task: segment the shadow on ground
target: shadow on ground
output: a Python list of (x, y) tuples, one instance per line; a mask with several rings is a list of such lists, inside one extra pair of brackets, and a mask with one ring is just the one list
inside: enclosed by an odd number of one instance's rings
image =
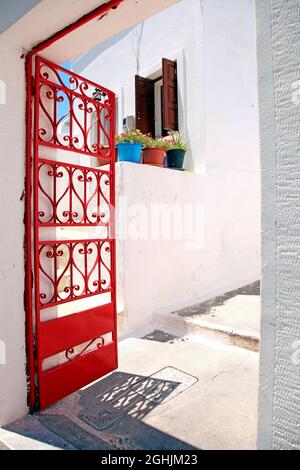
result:
[(6, 429), (13, 432), (62, 449), (127, 450), (186, 450), (195, 448), (184, 442), (160, 431), (144, 423), (143, 419), (163, 402), (172, 394), (176, 394), (176, 390), (181, 384), (180, 382), (165, 380), (120, 372), (114, 372), (107, 377), (76, 393), (47, 409), (26, 418), (7, 427)]

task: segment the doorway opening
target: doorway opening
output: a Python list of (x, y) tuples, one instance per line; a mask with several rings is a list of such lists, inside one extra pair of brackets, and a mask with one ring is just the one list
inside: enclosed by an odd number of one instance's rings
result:
[[(48, 66), (53, 72), (36, 75), (33, 92), (46, 84), (42, 97), (34, 107), (35, 116), (44, 113), (41, 119), (48, 122), (44, 128), (32, 120), (36, 138), (32, 155), (36, 157), (33, 181), (29, 163), (28, 176), (36, 195), (33, 213), (27, 215), (27, 235), (31, 235), (32, 220), (36, 220), (34, 238), (35, 272), (41, 272), (33, 304), (55, 308), (44, 320), (48, 325), (37, 325), (36, 318), (28, 318), (28, 344), (31, 349), (31, 405), (44, 408), (66, 394), (68, 404), (87, 400), (82, 409), (76, 408), (76, 416), (98, 432), (109, 428), (115, 436), (125, 415), (133, 427), (140, 415), (145, 419), (148, 427), (158, 427), (161, 432), (170, 433), (170, 422), (176, 423), (172, 431), (175, 438), (191, 446), (209, 448), (218, 427), (213, 424), (207, 435), (198, 441), (193, 438), (199, 422), (208, 423), (212, 415), (226, 427), (235, 406), (238, 424), (235, 445), (240, 446), (240, 433), (250, 425), (254, 432), (245, 439), (242, 445), (253, 447), (255, 439), (258, 334), (252, 334), (259, 322), (258, 267), (259, 251), (259, 175), (249, 159), (242, 161), (235, 159), (246, 136), (236, 133), (240, 114), (233, 105), (231, 109), (215, 105), (221, 94), (234, 104), (245, 84), (240, 82), (237, 94), (233, 87), (228, 94), (215, 82), (207, 93), (211, 106), (206, 116), (209, 126), (203, 132), (202, 117), (204, 103), (200, 102), (194, 79), (195, 62), (188, 60), (189, 47), (177, 43), (173, 49), (164, 51), (130, 75), (130, 85), (110, 69), (117, 66), (103, 53), (89, 62), (89, 55), (72, 58), (72, 71), (50, 61), (39, 51), (34, 67)], [(121, 89), (118, 99), (119, 123), (133, 115), (141, 131), (157, 136), (179, 130), (190, 145), (183, 172), (141, 165), (118, 164), (115, 177), (114, 120), (115, 107), (114, 96)], [(116, 315), (120, 334), (121, 372), (69, 396), (74, 391), (116, 368), (117, 327)], [(108, 216), (118, 204), (117, 228), (127, 226), (130, 230), (115, 243), (114, 223)], [(201, 397), (209, 414), (201, 413), (193, 418), (189, 404), (195, 395)], [(210, 406), (214, 396), (221, 396), (223, 389), (232, 390), (218, 405), (215, 415)], [(208, 145), (206, 157), (198, 143), (198, 133), (206, 135)], [(32, 100), (32, 62), (28, 66), (30, 100)], [(223, 143), (222, 155), (212, 135), (215, 131)], [(197, 164), (205, 158), (207, 173), (197, 171)], [(28, 126), (28, 151), (31, 155), (32, 126)], [(174, 6), (171, 14), (180, 19), (183, 3), (179, 2), (179, 13)], [(246, 336), (241, 319), (241, 310), (249, 324)], [(63, 116), (60, 106), (66, 101), (72, 103)], [(82, 308), (67, 312), (67, 306), (74, 302)], [(118, 182), (118, 201), (114, 201), (115, 178)], [(211, 124), (219, 119), (224, 123), (221, 130)], [(223, 438), (221, 448), (231, 447), (228, 438)], [(253, 115), (250, 111), (247, 118), (252, 133)], [(47, 152), (40, 153), (39, 147), (43, 138)], [(151, 231), (153, 220), (158, 220), (158, 231)], [(245, 396), (249, 399), (250, 409), (242, 407)], [(172, 399), (175, 410), (173, 416), (167, 402)], [(41, 254), (48, 267), (36, 262)], [(136, 407), (145, 406), (149, 412), (139, 413)], [(70, 368), (68, 386), (65, 380), (66, 367)], [(69, 367), (72, 362), (80, 365), (76, 372)], [(160, 410), (166, 412), (166, 420), (159, 420)], [(50, 285), (50, 291), (40, 290), (46, 282)], [(43, 389), (43, 374), (50, 378)], [(182, 434), (180, 422), (185, 422), (186, 433)], [(100, 305), (98, 295), (109, 299)], [(165, 57), (161, 71), (156, 65)], [(102, 235), (93, 236), (96, 226)], [(207, 381), (203, 390), (199, 378)], [(118, 258), (118, 267), (114, 267), (114, 257)], [(28, 287), (32, 279), (28, 269)], [(167, 231), (162, 235), (161, 229), (167, 225)], [(38, 171), (44, 171), (39, 182)], [(51, 390), (50, 399), (44, 390)], [(117, 300), (115, 285), (119, 285)]]

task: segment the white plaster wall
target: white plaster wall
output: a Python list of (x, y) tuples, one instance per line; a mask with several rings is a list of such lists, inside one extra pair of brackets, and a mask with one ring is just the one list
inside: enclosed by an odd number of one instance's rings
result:
[[(155, 313), (161, 310), (167, 311), (208, 299), (225, 292), (254, 281), (259, 278), (259, 250), (260, 234), (258, 228), (260, 224), (259, 211), (253, 214), (253, 189), (259, 194), (260, 179), (256, 173), (249, 173), (247, 180), (241, 180), (238, 172), (216, 174), (213, 178), (143, 165), (127, 163), (118, 163), (118, 200), (119, 204), (118, 225), (121, 234), (118, 242), (119, 300), (120, 310), (124, 312), (120, 317), (120, 335), (126, 335), (135, 330), (149, 329)], [(181, 237), (170, 239), (152, 239), (150, 230), (144, 229), (148, 222), (140, 223), (145, 209), (149, 213), (153, 205), (172, 207), (175, 203), (180, 209), (187, 205), (196, 214), (200, 214), (199, 219), (193, 218), (193, 230), (194, 244), (187, 230)], [(124, 239), (123, 227), (128, 237)], [(149, 227), (153, 220), (149, 217)], [(124, 207), (124, 197), (126, 204), (126, 211)]]
[(123, 33), (74, 60), (73, 64), (74, 70), (115, 91), (120, 97), (120, 125), (124, 116), (135, 114), (135, 74), (149, 76), (161, 68), (162, 57), (178, 60), (179, 127), (189, 142), (191, 150), (185, 163), (186, 168), (201, 173), (210, 169), (220, 168), (230, 170), (259, 171), (256, 57), (254, 5), (253, 0), (181, 0), (180, 2)]
[(260, 168), (258, 118), (257, 66), (256, 57), (255, 19), (253, 0), (208, 0), (203, 2), (204, 34), (204, 58), (205, 122), (205, 133), (206, 151), (205, 158), (208, 174), (211, 170), (240, 171), (240, 177), (245, 179), (250, 172), (258, 172)]
[[(147, 77), (160, 70), (162, 66), (162, 57), (178, 60), (179, 127), (188, 139), (193, 151), (189, 156), (187, 163), (187, 168), (196, 168), (197, 162), (193, 160), (193, 155), (202, 156), (202, 145), (199, 120), (202, 113), (197, 105), (200, 101), (201, 84), (200, 79), (200, 41), (202, 25), (201, 16), (201, 6), (198, 0), (184, 0), (154, 16), (114, 38), (75, 60), (73, 65), (74, 70), (114, 90), (119, 97), (120, 106), (119, 125), (120, 130), (123, 117), (135, 114), (135, 74)], [(200, 168), (201, 161), (198, 157), (198, 166)]]
[(27, 410), (26, 402), (25, 349), (25, 318), (23, 301), (24, 287), (24, 259), (23, 244), (24, 228), (23, 224), (24, 208), (24, 203), (21, 199), (24, 186), (24, 166), (25, 114), (24, 110), (25, 96), (24, 61), (18, 59), (23, 51), (1, 43), (0, 50), (0, 79), (4, 83), (5, 93), (5, 98), (0, 105), (1, 160), (2, 162), (0, 176), (0, 215), (1, 225), (0, 286), (1, 298), (0, 321), (0, 340), (5, 345), (6, 357), (4, 361), (0, 361), (0, 425), (4, 424), (25, 414)]
[[(24, 254), (23, 247), (24, 227), (23, 223), (24, 211), (24, 202), (23, 196), (25, 171), (25, 71), (23, 55), (35, 45), (66, 26), (104, 2), (99, 0), (65, 0), (59, 3), (59, 15), (57, 15), (57, 0), (40, 0), (37, 5), (13, 24), (0, 35), (0, 134), (1, 148), (0, 195), (1, 245), (0, 274), (0, 427), (26, 414), (27, 410), (26, 398), (25, 351), (25, 318), (23, 298), (24, 292)], [(118, 17), (117, 31), (130, 26), (145, 16), (143, 1), (133, 2), (124, 2)], [(45, 55), (55, 61), (59, 61), (61, 57), (65, 60), (82, 52), (82, 43), (74, 41), (65, 48), (51, 48), (51, 56)], [(147, 8), (147, 14), (151, 14), (170, 4), (174, 0), (157, 0)], [(105, 37), (101, 37), (102, 29), (98, 28), (98, 42), (114, 34), (114, 29), (109, 27), (111, 15), (105, 18)], [(5, 27), (10, 23), (10, 16), (3, 6), (1, 14)], [(95, 40), (95, 36), (89, 34), (89, 30), (86, 26), (85, 31), (86, 37)]]
[(262, 231), (263, 239), (262, 314), (261, 343), (260, 389), (258, 448), (263, 449), (300, 449), (300, 368), (299, 353), (300, 349), (299, 292), (300, 279), (299, 262), (300, 243), (298, 230), (300, 217), (299, 200), (300, 164), (299, 160), (300, 136), (300, 0), (257, 0), (256, 5), (260, 99), (260, 120), (262, 175)]
[[(260, 278), (260, 178), (255, 27), (254, 4), (252, 0), (184, 0), (74, 60), (74, 70), (114, 90), (119, 95), (120, 125), (123, 116), (135, 114), (135, 97), (134, 74), (149, 76), (159, 69), (162, 57), (178, 59), (179, 108), (180, 128), (192, 148), (186, 157), (185, 166), (196, 174), (176, 174), (146, 167), (120, 167), (119, 197), (126, 195), (130, 204), (140, 202), (149, 206), (153, 199), (170, 205), (175, 200), (181, 205), (186, 199), (192, 204), (201, 203), (205, 214), (202, 227), (205, 237), (201, 250), (192, 253), (184, 249), (185, 241), (158, 242), (142, 240), (124, 242), (118, 256), (119, 276), (119, 302), (127, 315), (128, 323), (123, 332), (142, 327), (150, 321), (155, 311), (162, 308), (172, 308), (207, 299), (229, 290), (234, 289)], [(124, 223), (125, 214), (120, 214), (119, 227)]]

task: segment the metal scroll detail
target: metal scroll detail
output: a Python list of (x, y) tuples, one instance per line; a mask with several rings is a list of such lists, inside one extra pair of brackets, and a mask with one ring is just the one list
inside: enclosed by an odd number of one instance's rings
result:
[[(36, 248), (36, 268), (39, 279), (39, 292), (36, 300), (41, 309), (87, 297), (112, 291), (113, 285), (112, 259), (114, 242), (111, 238), (112, 229), (114, 192), (112, 166), (114, 162), (114, 112), (115, 98), (112, 92), (102, 87), (96, 87), (94, 83), (42, 58), (38, 58), (36, 66), (36, 110), (35, 133), (37, 153), (35, 174), (36, 192), (36, 232), (39, 236), (43, 228), (59, 227), (61, 236), (71, 227), (78, 231), (80, 227), (99, 227), (97, 238), (87, 239), (78, 233), (78, 239), (66, 240), (38, 241)], [(50, 237), (54, 232), (56, 239), (58, 232), (49, 230)], [(42, 154), (47, 146), (47, 157)], [(72, 232), (72, 238), (78, 232)]]
[(113, 104), (112, 93), (104, 88), (98, 89), (89, 81), (73, 73), (67, 71), (48, 61), (41, 59), (39, 68), (38, 85), (39, 110), (41, 121), (38, 131), (38, 137), (40, 144), (60, 148), (90, 155), (109, 158), (112, 145), (109, 127), (113, 111)]
[(111, 178), (109, 172), (102, 170), (55, 162), (47, 160), (39, 159), (38, 172), (39, 205), (38, 210), (38, 221), (40, 225), (58, 225), (62, 224), (69, 225), (108, 225), (110, 217), (110, 205), (109, 203)]
[[(78, 240), (74, 241), (40, 242), (39, 253), (39, 265), (41, 289), (40, 292), (40, 304), (41, 308), (49, 307), (54, 305), (79, 299), (85, 297), (111, 291), (111, 240)], [(42, 290), (44, 285), (45, 291)]]
[(94, 338), (85, 345), (81, 350), (77, 351), (76, 351), (74, 347), (71, 348), (65, 351), (65, 356), (68, 361), (70, 361), (78, 358), (87, 353), (92, 346), (95, 345), (97, 349), (99, 349), (104, 346), (105, 342), (104, 337), (99, 337), (101, 338)]

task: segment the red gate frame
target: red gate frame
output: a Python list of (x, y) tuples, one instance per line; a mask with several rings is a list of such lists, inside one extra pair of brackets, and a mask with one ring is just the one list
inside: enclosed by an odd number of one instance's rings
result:
[[(24, 248), (25, 280), (24, 302), (26, 319), (26, 344), (27, 362), (28, 392), (28, 406), (32, 412), (37, 406), (37, 386), (35, 382), (36, 363), (35, 358), (35, 340), (33, 316), (33, 304), (32, 300), (33, 290), (33, 267), (32, 244), (33, 239), (32, 226), (32, 201), (33, 179), (33, 153), (32, 149), (33, 141), (32, 130), (33, 116), (32, 109), (33, 91), (32, 87), (33, 81), (33, 63), (35, 56), (55, 42), (96, 18), (105, 14), (111, 10), (116, 9), (124, 0), (112, 0), (97, 8), (39, 44), (30, 51), (26, 56), (25, 68), (26, 78), (26, 135), (25, 188), (25, 210), (24, 219), (25, 225)], [(115, 187), (114, 179), (111, 184)], [(112, 300), (116, 303), (116, 297)]]

